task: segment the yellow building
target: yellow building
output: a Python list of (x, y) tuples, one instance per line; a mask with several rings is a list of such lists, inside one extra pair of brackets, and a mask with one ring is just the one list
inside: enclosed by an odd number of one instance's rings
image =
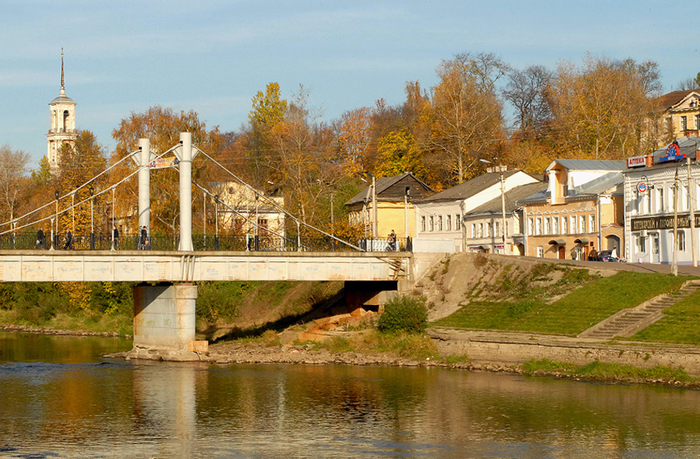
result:
[(661, 117), (662, 128), (665, 135), (660, 140), (658, 147), (668, 143), (673, 140), (683, 137), (696, 136), (700, 135), (700, 89), (692, 89), (694, 90), (674, 91), (666, 94), (658, 98), (659, 106), (663, 111)]
[(348, 208), (349, 219), (351, 224), (361, 224), (365, 230), (365, 239), (374, 239), (380, 244), (387, 241), (390, 233), (395, 232), (399, 248), (404, 248), (407, 237), (415, 238), (415, 229), (413, 200), (424, 198), (434, 193), (433, 189), (409, 172), (398, 176), (377, 178), (375, 182), (376, 188), (374, 191), (371, 183), (355, 196), (345, 203)]
[(547, 189), (519, 202), (523, 207), (523, 217), (525, 221), (525, 254), (532, 257), (563, 259), (586, 259), (594, 248), (597, 251), (617, 249), (618, 254), (624, 253), (624, 213), (623, 204), (624, 200), (622, 171), (626, 169), (626, 161), (572, 160), (554, 160), (545, 171), (550, 182)]

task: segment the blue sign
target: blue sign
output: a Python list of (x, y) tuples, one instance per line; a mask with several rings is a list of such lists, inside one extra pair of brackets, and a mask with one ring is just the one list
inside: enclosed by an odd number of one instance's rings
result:
[(665, 155), (659, 158), (658, 162), (667, 162), (678, 161), (686, 158), (686, 154), (681, 154), (679, 145), (675, 141), (668, 146)]

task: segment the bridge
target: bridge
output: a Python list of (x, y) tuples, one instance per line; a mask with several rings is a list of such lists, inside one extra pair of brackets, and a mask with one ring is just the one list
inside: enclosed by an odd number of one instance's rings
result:
[[(411, 253), (398, 251), (385, 252), (386, 242), (367, 239), (357, 246), (310, 225), (303, 219), (299, 219), (230, 172), (203, 151), (193, 146), (191, 133), (180, 133), (180, 143), (159, 155), (151, 154), (149, 139), (140, 139), (138, 148), (81, 186), (61, 196), (56, 190), (55, 200), (9, 222), (0, 223), (0, 236), (3, 248), (9, 244), (17, 250), (0, 250), (0, 282), (135, 282), (140, 284), (134, 288), (134, 350), (185, 353), (191, 350), (195, 337), (197, 281), (346, 281), (346, 299), (349, 305), (359, 307), (385, 290), (397, 290), (399, 281), (411, 279)], [(72, 212), (72, 229), (75, 234), (75, 208), (89, 205), (92, 214), (94, 198), (103, 194), (112, 196), (112, 228), (115, 222), (115, 190), (138, 173), (138, 206), (132, 206), (133, 214), (138, 216), (138, 228), (150, 228), (150, 175), (152, 166), (168, 153), (175, 155), (167, 166), (179, 172), (179, 235), (171, 235), (170, 239), (179, 244), (171, 250), (115, 250), (115, 241), (111, 240), (111, 250), (97, 250), (92, 220), (91, 229), (89, 250), (57, 250), (60, 216), (66, 220)], [(220, 201), (218, 196), (192, 180), (192, 159), (200, 153), (221, 168), (252, 193), (286, 215), (296, 227), (296, 238), (291, 238), (264, 227), (244, 214)], [(195, 251), (192, 232), (192, 187), (193, 183), (218, 208), (221, 204), (255, 230), (255, 244), (244, 243), (245, 251), (219, 251), (218, 228), (218, 209), (215, 219), (217, 233), (213, 251)], [(49, 220), (51, 224), (50, 244), (43, 245), (47, 250), (20, 248), (17, 231), (34, 230)], [(98, 178), (119, 164), (130, 159), (136, 164), (137, 170), (124, 178), (112, 180), (115, 184), (93, 193)], [(90, 188), (90, 197), (76, 203), (77, 191)], [(319, 246), (309, 234), (315, 234), (316, 241), (321, 240), (332, 252), (313, 251)], [(259, 245), (257, 239), (261, 233), (264, 240), (276, 243)], [(71, 202), (59, 211), (59, 200)]]
[(396, 281), (406, 278), (409, 272), (410, 253), (402, 252), (373, 253), (361, 252), (289, 252), (285, 253), (245, 252), (213, 252), (119, 251), (46, 251), (29, 250), (13, 251), (0, 251), (0, 282), (162, 282), (237, 281)]

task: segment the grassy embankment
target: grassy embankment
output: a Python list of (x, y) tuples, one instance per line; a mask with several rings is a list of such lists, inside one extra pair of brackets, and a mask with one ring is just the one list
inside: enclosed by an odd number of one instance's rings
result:
[[(628, 272), (624, 271), (609, 277), (601, 278), (591, 276), (586, 270), (576, 269), (567, 269), (556, 283), (542, 287), (534, 287), (530, 284), (512, 285), (507, 272), (496, 282), (494, 289), (513, 299), (505, 301), (470, 301), (449, 317), (436, 321), (431, 325), (471, 329), (482, 329), (516, 331), (575, 336), (595, 324), (623, 309), (634, 307), (657, 295), (677, 290), (688, 277)], [(552, 302), (547, 301), (568, 285), (582, 285), (564, 297)], [(553, 269), (561, 269), (551, 265), (546, 265)]]

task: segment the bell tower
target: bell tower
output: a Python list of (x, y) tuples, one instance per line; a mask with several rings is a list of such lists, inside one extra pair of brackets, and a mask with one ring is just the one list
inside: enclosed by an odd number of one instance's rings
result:
[(72, 99), (65, 95), (64, 70), (63, 49), (61, 55), (61, 83), (60, 94), (49, 104), (50, 110), (50, 128), (47, 134), (47, 158), (49, 162), (51, 173), (56, 174), (60, 168), (60, 152), (62, 144), (68, 144), (73, 146), (77, 136), (77, 132), (75, 126), (75, 108), (76, 104)]

